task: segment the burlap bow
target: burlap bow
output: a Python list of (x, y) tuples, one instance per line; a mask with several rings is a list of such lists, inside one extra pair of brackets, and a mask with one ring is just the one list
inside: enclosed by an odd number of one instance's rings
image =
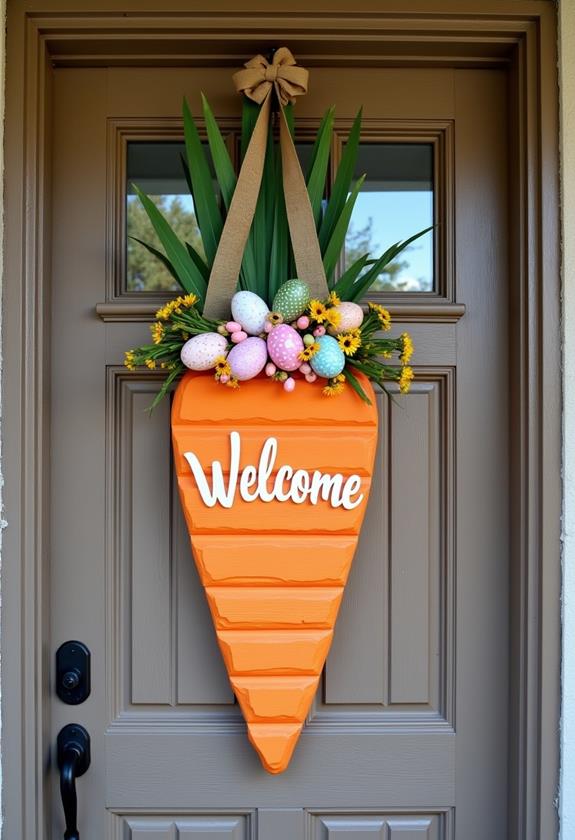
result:
[(204, 308), (207, 317), (229, 319), (230, 301), (236, 289), (243, 255), (256, 208), (262, 177), (267, 144), (273, 89), (280, 103), (280, 142), (285, 203), (293, 251), (298, 277), (308, 283), (312, 296), (322, 299), (328, 296), (328, 288), (313, 216), (306, 185), (283, 109), (286, 105), (307, 92), (308, 70), (296, 66), (295, 60), (289, 49), (282, 47), (275, 52), (271, 65), (261, 54), (246, 62), (245, 69), (234, 73), (235, 88), (262, 106), (245, 155), (211, 270)]
[(233, 80), (238, 92), (243, 93), (257, 103), (261, 105), (264, 100), (274, 85), (281, 105), (285, 107), (288, 103), (294, 103), (297, 96), (304, 95), (307, 91), (309, 73), (305, 68), (297, 66), (293, 55), (287, 47), (281, 47), (275, 53), (271, 63), (263, 56), (258, 54), (245, 64), (246, 69), (238, 71), (233, 75)]

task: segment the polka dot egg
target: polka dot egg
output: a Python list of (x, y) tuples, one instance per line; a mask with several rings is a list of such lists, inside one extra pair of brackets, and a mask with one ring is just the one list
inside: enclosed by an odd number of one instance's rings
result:
[(287, 324), (280, 324), (272, 329), (267, 338), (267, 349), (270, 357), (275, 365), (280, 369), (286, 371), (293, 371), (299, 368), (301, 361), (299, 354), (304, 348), (303, 340), (297, 331)]
[(282, 285), (277, 292), (273, 300), (272, 311), (281, 313), (285, 322), (290, 322), (295, 320), (301, 316), (305, 311), (310, 301), (311, 297), (310, 291), (308, 285), (304, 281), (297, 279), (291, 279)]
[(264, 368), (267, 362), (267, 351), (266, 342), (262, 339), (258, 337), (248, 337), (240, 343), (235, 345), (230, 351), (227, 357), (227, 360), (230, 366), (232, 376), (241, 381), (249, 380), (257, 376)]
[(183, 345), (180, 355), (182, 363), (189, 369), (197, 371), (203, 371), (211, 369), (215, 366), (217, 358), (225, 355), (228, 343), (225, 337), (217, 333), (208, 332), (202, 333), (191, 338)]
[(320, 348), (310, 360), (310, 364), (314, 372), (319, 376), (325, 378), (329, 378), (334, 377), (341, 373), (345, 365), (345, 357), (336, 339), (328, 335), (316, 338)]

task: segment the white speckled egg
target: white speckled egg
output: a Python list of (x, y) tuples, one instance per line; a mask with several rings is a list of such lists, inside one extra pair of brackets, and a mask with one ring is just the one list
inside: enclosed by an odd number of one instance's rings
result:
[(305, 281), (298, 279), (291, 279), (284, 283), (278, 290), (274, 298), (272, 307), (273, 311), (281, 313), (286, 322), (294, 321), (304, 313), (310, 301), (311, 296), (309, 287)]
[(330, 330), (337, 334), (347, 332), (359, 328), (363, 322), (364, 314), (361, 306), (351, 301), (344, 301), (333, 308), (340, 314), (340, 322), (337, 327)]
[(231, 308), (233, 319), (241, 325), (244, 331), (251, 335), (257, 335), (264, 331), (267, 316), (269, 309), (265, 301), (256, 294), (250, 291), (241, 291), (234, 294), (231, 301)]
[(230, 366), (232, 376), (241, 381), (248, 380), (257, 376), (263, 369), (267, 362), (267, 347), (266, 343), (263, 339), (251, 336), (232, 348), (227, 356), (227, 360)]
[(334, 377), (341, 373), (345, 365), (345, 356), (336, 339), (328, 335), (324, 335), (316, 339), (320, 348), (310, 360), (310, 364), (313, 370), (318, 376), (326, 378)]
[(298, 357), (299, 353), (304, 349), (304, 344), (302, 338), (296, 330), (287, 324), (281, 324), (274, 327), (268, 335), (267, 342), (267, 349), (271, 359), (279, 369), (286, 371), (293, 371), (299, 368), (301, 361)]
[(225, 337), (218, 333), (208, 332), (199, 334), (189, 339), (182, 347), (180, 356), (182, 362), (187, 368), (197, 371), (202, 371), (212, 369), (215, 365), (217, 358), (225, 355), (228, 342)]

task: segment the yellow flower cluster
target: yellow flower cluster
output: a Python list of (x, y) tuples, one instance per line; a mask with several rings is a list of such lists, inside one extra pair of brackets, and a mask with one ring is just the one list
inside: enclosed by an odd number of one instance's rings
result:
[(228, 361), (225, 356), (221, 356), (216, 359), (215, 368), (215, 378), (219, 380), (222, 375), (227, 376), (231, 376), (231, 369)]
[(160, 322), (156, 322), (150, 325), (150, 330), (152, 335), (152, 339), (154, 344), (160, 344), (164, 336), (165, 330), (164, 326)]
[(358, 329), (339, 334), (337, 337), (338, 344), (346, 356), (353, 356), (357, 351), (361, 345), (361, 331)]
[(375, 312), (377, 315), (381, 326), (384, 331), (388, 331), (391, 326), (391, 316), (388, 310), (382, 306), (373, 302), (369, 302), (368, 305), (371, 311)]
[(156, 368), (156, 362), (154, 359), (148, 358), (145, 361), (145, 365), (151, 370), (155, 370)]
[(192, 293), (187, 295), (178, 297), (166, 304), (156, 312), (156, 319), (167, 320), (174, 313), (179, 314), (183, 308), (189, 308), (195, 305), (198, 301), (198, 297)]
[(414, 373), (411, 367), (407, 366), (402, 368), (399, 380), (399, 388), (401, 393), (405, 394), (409, 392), (412, 380), (414, 379)]
[(400, 360), (403, 365), (407, 365), (412, 357), (414, 350), (414, 346), (411, 337), (407, 332), (403, 332), (400, 337), (403, 343), (402, 347), (402, 351), (400, 355)]
[[(341, 318), (340, 312), (333, 308), (332, 300), (331, 295), (330, 296), (329, 302), (332, 306), (328, 306), (320, 300), (314, 299), (309, 304), (308, 309), (311, 319), (320, 324), (326, 323), (330, 326), (335, 327), (339, 325)], [(339, 300), (335, 294), (335, 299)]]
[(345, 387), (345, 377), (343, 373), (329, 380), (328, 384), (322, 390), (322, 394), (329, 397), (336, 396), (342, 393)]
[(125, 353), (124, 364), (127, 369), (131, 371), (135, 370), (136, 365), (135, 364), (135, 355), (133, 351), (126, 351)]
[(341, 300), (335, 291), (331, 291), (329, 295), (329, 302), (332, 306), (336, 306), (340, 304)]
[(298, 358), (303, 362), (307, 362), (317, 353), (320, 348), (319, 342), (314, 342), (313, 344), (305, 346), (303, 350), (298, 353)]

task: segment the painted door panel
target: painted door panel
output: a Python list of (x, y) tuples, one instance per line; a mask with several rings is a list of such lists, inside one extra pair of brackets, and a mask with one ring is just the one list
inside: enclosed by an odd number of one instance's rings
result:
[[(259, 840), (355, 838), (502, 840), (506, 837), (508, 577), (507, 419), (506, 74), (493, 70), (314, 68), (309, 95), (297, 104), (296, 116), (305, 129), (315, 126), (327, 106), (337, 105), (336, 131), (343, 139), (359, 103), (364, 105), (366, 138), (436, 137), (446, 156), (435, 174), (436, 188), (454, 213), (443, 216), (449, 228), (437, 266), (438, 301), (464, 303), (467, 312), (459, 321), (430, 314), (413, 323), (396, 321), (395, 330), (410, 329), (416, 345), (416, 382), (410, 395), (394, 403), (381, 396), (377, 469), (358, 550), (343, 601), (325, 674), (289, 770), (277, 779), (266, 775), (248, 742), (218, 651), (209, 611), (193, 563), (172, 473), (168, 403), (149, 416), (144, 412), (160, 383), (158, 373), (129, 373), (122, 366), (123, 350), (144, 340), (149, 327), (134, 316), (135, 293), (121, 294), (118, 251), (121, 236), (119, 187), (127, 137), (175, 137), (184, 93), (197, 114), (201, 89), (233, 134), (241, 106), (232, 89), (229, 68), (68, 68), (54, 70), (52, 268), (53, 304), (51, 638), (53, 652), (65, 639), (81, 638), (92, 650), (92, 695), (74, 711), (53, 697), (52, 733), (74, 718), (92, 735), (92, 768), (78, 783), (82, 840), (160, 838), (255, 838)], [(125, 309), (124, 319), (104, 320), (95, 314), (96, 304), (113, 301)], [(55, 773), (51, 827), (55, 839), (64, 831)], [(325, 579), (338, 579), (336, 557)], [(266, 573), (273, 583), (273, 557)], [(340, 443), (333, 429), (334, 453)]]

